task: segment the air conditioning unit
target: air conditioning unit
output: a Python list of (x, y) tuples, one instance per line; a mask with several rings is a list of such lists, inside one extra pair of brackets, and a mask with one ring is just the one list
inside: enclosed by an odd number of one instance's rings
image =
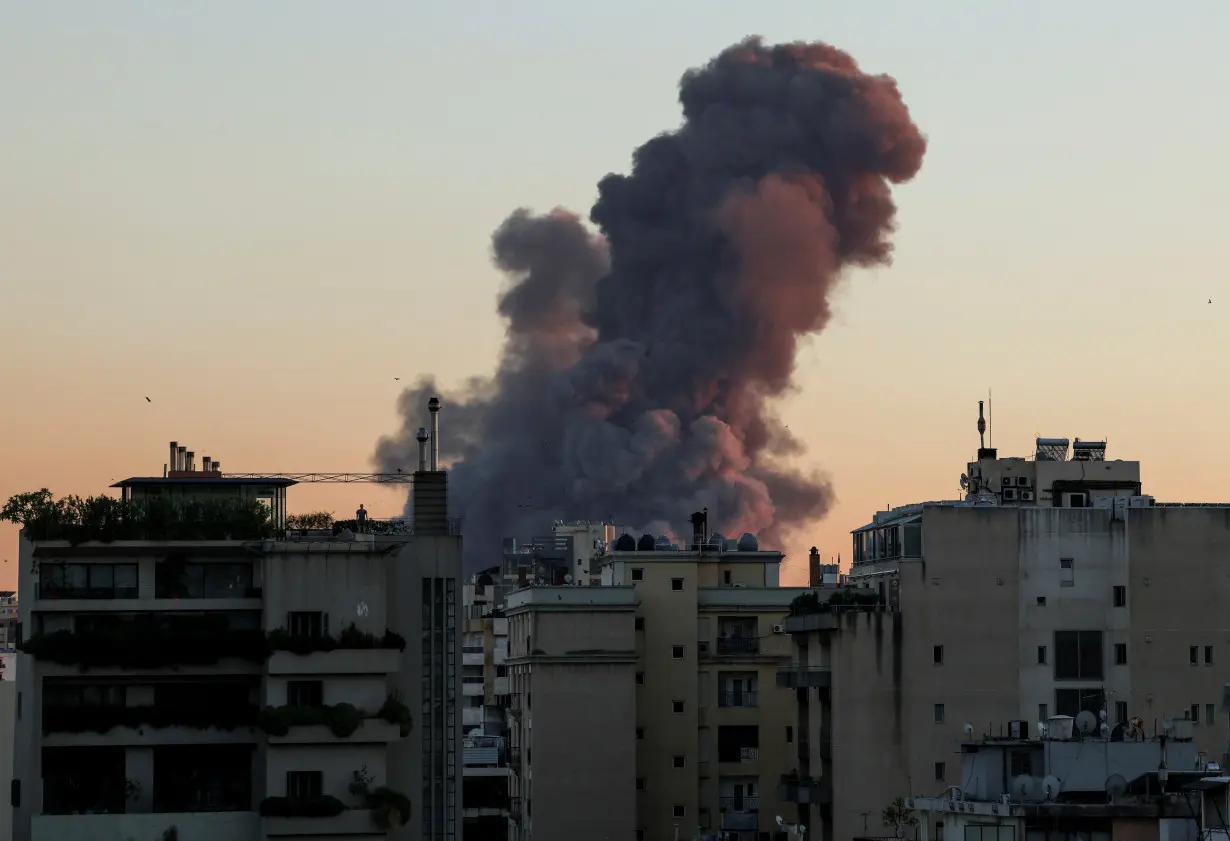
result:
[(1010, 487), (1014, 485), (1014, 478), (1010, 476), (1004, 476), (1001, 480), (1001, 485), (1004, 487)]
[(1031, 487), (1032, 482), (1030, 477), (1026, 476), (1018, 476), (1016, 480), (1017, 487)]
[(1035, 493), (1031, 490), (1023, 490), (1019, 492), (1019, 497), (1021, 501), (1029, 502), (1033, 502), (1035, 499)]
[(1005, 501), (1015, 501), (1017, 498), (1017, 491), (1013, 488), (1005, 487), (1002, 492), (1002, 499)]
[(775, 634), (781, 634), (785, 633), (785, 628), (783, 624), (776, 624), (772, 626), (772, 632)]

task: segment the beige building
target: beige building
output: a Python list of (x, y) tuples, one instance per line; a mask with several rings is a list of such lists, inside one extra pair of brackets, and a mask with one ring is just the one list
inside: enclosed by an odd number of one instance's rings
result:
[(163, 476), (119, 482), (129, 522), (83, 520), (66, 529), (44, 519), (26, 524), (20, 546), (20, 612), (24, 633), (18, 671), (13, 837), (20, 841), (98, 841), (165, 838), (192, 841), (384, 837), (441, 841), (460, 838), (462, 733), (457, 714), (460, 691), (461, 540), (444, 507), (446, 474), (423, 468), (415, 474), (415, 528), (376, 528), (373, 520), (351, 530), (289, 531), (284, 528), (288, 479), (227, 477), (207, 462), (201, 470), (176, 449)]
[(906, 506), (878, 513), (870, 524), (854, 532), (854, 560), (848, 579), (864, 602), (836, 589), (818, 590), (818, 598), (801, 601), (787, 625), (796, 644), (796, 682), (807, 686), (795, 713), (809, 750), (800, 752), (800, 777), (783, 781), (783, 791), (799, 804), (793, 815), (816, 837), (843, 839), (882, 834), (880, 811), (896, 796), (929, 797), (964, 784), (959, 753), (966, 726), (979, 737), (1010, 727), (1025, 735), (1054, 715), (1105, 714), (1109, 726), (1140, 717), (1151, 734), (1167, 716), (1192, 721), (1194, 746), (1208, 757), (1220, 759), (1226, 747), (1225, 664), (1230, 655), (1230, 630), (1222, 617), (1230, 596), (1230, 577), (1224, 567), (1230, 552), (1230, 505), (1164, 504), (1142, 494), (1139, 462), (1105, 460), (1105, 444), (1040, 438), (1031, 458), (999, 458), (995, 450), (984, 447), (962, 476), (966, 499)]

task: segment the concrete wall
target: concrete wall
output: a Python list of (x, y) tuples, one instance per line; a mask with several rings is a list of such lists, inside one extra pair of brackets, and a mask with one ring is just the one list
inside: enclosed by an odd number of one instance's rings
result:
[(158, 841), (169, 827), (176, 826), (179, 841), (262, 841), (261, 820), (257, 812), (223, 812), (219, 813), (186, 813), (41, 816), (33, 818), (31, 841), (134, 841)]
[(329, 614), (329, 633), (336, 635), (352, 622), (360, 630), (381, 636), (387, 628), (385, 566), (388, 559), (380, 554), (339, 551), (332, 553), (321, 552), (287, 554), (277, 553), (266, 556), (263, 564), (264, 576), (265, 620), (267, 629), (284, 628), (287, 622), (287, 613), (293, 611), (323, 611)]

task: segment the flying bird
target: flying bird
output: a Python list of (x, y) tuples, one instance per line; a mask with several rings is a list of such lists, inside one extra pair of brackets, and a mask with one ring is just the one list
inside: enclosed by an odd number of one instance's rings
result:
[(398, 380), (401, 378), (397, 377), (392, 378), (396, 381), (400, 381)]
[(147, 401), (152, 403), (151, 399), (147, 396), (145, 398)]

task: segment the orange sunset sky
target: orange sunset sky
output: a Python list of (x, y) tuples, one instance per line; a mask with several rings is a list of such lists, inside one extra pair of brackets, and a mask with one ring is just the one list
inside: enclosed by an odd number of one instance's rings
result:
[[(786, 583), (802, 583), (808, 546), (848, 559), (849, 532), (883, 506), (958, 496), (957, 479), (976, 448), (977, 401), (994, 389), (994, 443), (1004, 455), (1029, 455), (1034, 435), (1109, 439), (1108, 457), (1142, 460), (1145, 491), (1166, 500), (1224, 500), (1230, 467), (1230, 400), (1225, 395), (1230, 253), (1230, 118), (1209, 104), (1230, 101), (1230, 74), (1216, 47), (1230, 35), (1230, 6), (1194, 2), (1159, 22), (1134, 3), (1117, 3), (1113, 26), (1101, 12), (1057, 5), (1024, 21), (987, 5), (955, 2), (829, 13), (802, 1), (716, 7), (688, 0), (629, 23), (611, 3), (552, 18), (546, 8), (414, 11), (420, 4), (202, 4), (194, 9), (162, 4), (21, 4), (0, 24), (0, 498), (45, 486), (60, 494), (93, 494), (125, 476), (159, 474), (171, 439), (236, 471), (365, 471), (378, 436), (395, 430), (399, 386), (431, 371), (451, 386), (492, 368), (504, 334), (493, 305), (503, 280), (489, 264), (489, 234), (514, 207), (589, 209), (603, 174), (627, 169), (632, 148), (679, 121), (675, 84), (682, 71), (754, 31), (771, 40), (824, 38), (851, 52), (870, 70), (892, 73), (931, 145), (919, 177), (899, 190), (895, 265), (847, 275), (835, 296), (833, 323), (800, 349), (794, 393), (777, 406), (785, 422), (809, 445), (803, 464), (827, 472), (837, 495), (828, 518), (799, 529), (787, 546)], [(369, 486), (309, 485), (290, 489), (291, 511), (401, 513), (402, 492)], [(0, 586), (16, 586), (17, 531), (0, 525)], [(986, 37), (929, 31), (945, 14), (968, 22)]]

